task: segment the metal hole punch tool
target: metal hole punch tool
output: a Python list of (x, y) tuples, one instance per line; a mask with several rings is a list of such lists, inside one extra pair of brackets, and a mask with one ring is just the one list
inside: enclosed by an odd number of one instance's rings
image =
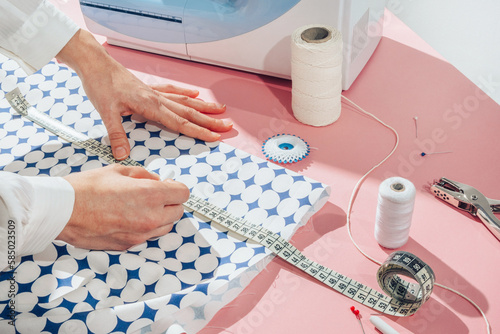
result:
[(441, 178), (438, 182), (436, 182), (430, 187), (435, 196), (448, 203), (462, 210), (467, 211), (474, 216), (478, 216), (484, 224), (500, 242), (500, 221), (494, 214), (500, 212), (500, 200), (489, 199), (476, 189), (471, 186), (445, 178)]

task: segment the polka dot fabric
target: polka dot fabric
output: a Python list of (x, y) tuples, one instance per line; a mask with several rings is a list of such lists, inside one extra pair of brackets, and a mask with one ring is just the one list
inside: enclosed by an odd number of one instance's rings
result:
[[(218, 310), (231, 301), (270, 260), (270, 252), (263, 247), (191, 214), (186, 213), (169, 234), (122, 252), (84, 250), (56, 241), (41, 253), (17, 259), (16, 278), (16, 330), (20, 333), (93, 333), (176, 332), (175, 327), (192, 334), (203, 328)], [(237, 215), (261, 224), (288, 239), (316, 211), (324, 204), (329, 193), (327, 186), (222, 143), (208, 143), (171, 132), (160, 126), (133, 116), (124, 119), (124, 124), (131, 146), (131, 158), (144, 164), (150, 170), (184, 183), (197, 195)], [(19, 86), (27, 100), (39, 110), (84, 133), (109, 145), (105, 129), (99, 115), (87, 98), (75, 73), (53, 62), (27, 78), (14, 61), (0, 57), (0, 169), (25, 175), (59, 176), (104, 166), (105, 162), (81, 149), (64, 141), (16, 114), (5, 99), (5, 93)], [(8, 324), (7, 294), (10, 284), (7, 275), (0, 275), (0, 332)]]

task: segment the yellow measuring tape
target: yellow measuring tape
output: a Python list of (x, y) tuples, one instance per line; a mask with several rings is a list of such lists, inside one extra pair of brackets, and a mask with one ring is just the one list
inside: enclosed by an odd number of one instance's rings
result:
[[(434, 286), (435, 276), (431, 268), (416, 256), (410, 253), (402, 251), (397, 251), (389, 255), (377, 272), (377, 279), (380, 286), (386, 295), (335, 271), (325, 267), (309, 259), (285, 239), (263, 227), (236, 216), (192, 194), (184, 205), (186, 211), (199, 214), (250, 240), (254, 241), (267, 248), (275, 254), (318, 280), (331, 288), (348, 297), (381, 313), (397, 316), (408, 316), (414, 314), (430, 297)], [(17, 87), (12, 91), (6, 94), (6, 98), (16, 112), (49, 131), (69, 142), (79, 146), (100, 157), (110, 163), (118, 163), (131, 166), (144, 166), (129, 158), (122, 161), (115, 160), (109, 147), (79, 132), (44, 113), (37, 110), (28, 103)], [(401, 276), (412, 278), (414, 282), (405, 281)]]

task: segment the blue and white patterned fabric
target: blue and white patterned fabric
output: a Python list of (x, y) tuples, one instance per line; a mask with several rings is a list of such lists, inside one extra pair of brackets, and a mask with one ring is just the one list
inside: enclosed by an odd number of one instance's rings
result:
[[(83, 250), (57, 240), (43, 252), (16, 260), (16, 330), (20, 333), (119, 333), (147, 332), (162, 333), (175, 328), (192, 334), (203, 328), (218, 310), (231, 301), (271, 259), (270, 252), (263, 247), (191, 214), (186, 213), (169, 234), (123, 252)], [(222, 143), (208, 143), (175, 133), (133, 116), (124, 119), (124, 124), (132, 148), (131, 157), (164, 177), (170, 177), (186, 184), (191, 191), (234, 214), (263, 225), (287, 239), (325, 203), (330, 191), (328, 186)], [(79, 148), (64, 141), (16, 114), (5, 99), (5, 93), (18, 86), (28, 101), (38, 109), (90, 136), (109, 144), (100, 116), (86, 97), (76, 74), (64, 66), (52, 63), (27, 78), (14, 61), (0, 57), (0, 169), (24, 175), (60, 176), (103, 166), (105, 162)], [(0, 275), (0, 333), (8, 329), (9, 275)]]

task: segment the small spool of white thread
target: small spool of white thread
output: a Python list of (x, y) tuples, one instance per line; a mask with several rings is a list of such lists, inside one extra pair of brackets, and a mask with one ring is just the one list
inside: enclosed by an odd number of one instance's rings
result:
[(376, 215), (375, 230), (375, 238), (380, 245), (386, 248), (393, 249), (401, 247), (408, 241), (416, 193), (416, 190), (412, 182), (400, 177), (392, 177), (383, 181), (379, 186), (378, 203)]
[(292, 104), (293, 113), (297, 120), (305, 124), (316, 126), (324, 126), (333, 123), (340, 117), (341, 109), (342, 75), (342, 37), (339, 31), (332, 27), (317, 25), (308, 25), (297, 29), (292, 33), (291, 54)]

